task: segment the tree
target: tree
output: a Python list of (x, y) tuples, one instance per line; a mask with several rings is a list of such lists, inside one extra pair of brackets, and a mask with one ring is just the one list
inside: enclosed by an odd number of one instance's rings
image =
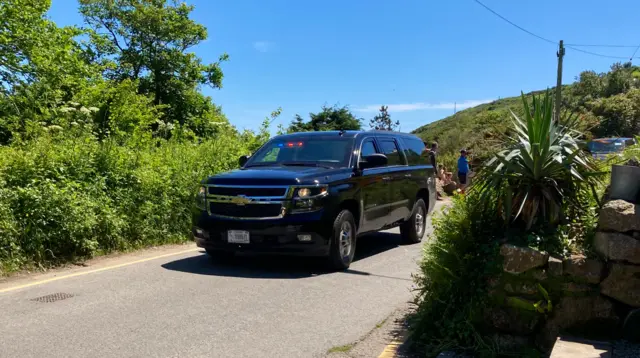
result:
[(287, 130), (288, 133), (301, 132), (308, 131), (312, 131), (310, 123), (306, 123), (304, 119), (298, 114), (296, 114), (289, 127)]
[(372, 129), (379, 130), (395, 131), (399, 127), (400, 121), (392, 122), (391, 118), (388, 112), (388, 106), (383, 105), (380, 109), (378, 114), (374, 118), (370, 120), (370, 126)]
[(42, 121), (48, 121), (57, 116), (55, 109), (69, 101), (91, 81), (99, 77), (97, 67), (87, 61), (81, 44), (74, 39), (85, 32), (75, 27), (59, 27), (47, 18), (46, 14), (51, 4), (51, 0), (2, 0), (0, 4), (0, 144), (5, 144), (12, 140), (15, 134), (27, 132), (30, 125)]
[(598, 126), (592, 129), (593, 133), (598, 137), (613, 136), (633, 137), (640, 133), (640, 89), (634, 88), (625, 93), (618, 94), (610, 97), (599, 99), (588, 104), (591, 113), (597, 117), (600, 121)]
[(58, 83), (65, 82), (66, 77), (73, 72), (81, 72), (83, 68), (80, 55), (80, 46), (74, 41), (74, 37), (80, 35), (81, 31), (74, 27), (57, 28), (56, 24), (46, 18), (46, 14), (51, 4), (51, 0), (5, 0), (0, 3), (0, 93), (8, 94), (21, 85), (27, 85), (46, 78)]
[(633, 67), (631, 63), (616, 63), (611, 66), (611, 70), (607, 76), (607, 84), (605, 88), (605, 96), (608, 97), (627, 92), (633, 85)]
[(310, 120), (306, 123), (300, 115), (296, 114), (288, 129), (288, 132), (321, 131), (340, 130), (358, 130), (362, 129), (362, 119), (355, 116), (346, 106), (342, 107), (335, 106), (329, 107), (325, 105), (320, 113), (309, 113)]
[(152, 96), (154, 105), (165, 105), (163, 121), (168, 123), (189, 124), (194, 118), (216, 114), (216, 107), (197, 89), (201, 85), (207, 85), (217, 89), (222, 87), (223, 72), (220, 67), (221, 62), (228, 60), (228, 55), (224, 54), (220, 56), (218, 61), (210, 64), (203, 64), (200, 58), (187, 50), (207, 39), (207, 29), (188, 17), (195, 7), (176, 0), (80, 0), (80, 11), (83, 15), (86, 23), (94, 30), (92, 45), (93, 55), (104, 59), (112, 59), (116, 63), (104, 72), (108, 78), (117, 81), (130, 80), (137, 81), (139, 94)]

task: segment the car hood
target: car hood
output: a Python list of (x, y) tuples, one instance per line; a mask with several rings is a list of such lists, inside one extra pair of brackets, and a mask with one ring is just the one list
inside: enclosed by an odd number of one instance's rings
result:
[(352, 173), (347, 169), (330, 169), (318, 167), (288, 166), (286, 167), (254, 167), (241, 169), (237, 169), (232, 171), (211, 176), (206, 179), (206, 184), (231, 185), (292, 185), (322, 183), (332, 178), (334, 181), (336, 176), (347, 176)]

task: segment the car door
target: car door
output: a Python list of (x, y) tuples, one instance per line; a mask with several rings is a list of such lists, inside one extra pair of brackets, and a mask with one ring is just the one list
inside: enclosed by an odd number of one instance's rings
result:
[(390, 207), (389, 214), (385, 224), (391, 224), (404, 219), (409, 216), (410, 212), (409, 206), (410, 198), (407, 198), (404, 188), (409, 179), (406, 175), (410, 175), (408, 170), (406, 158), (399, 145), (397, 140), (393, 137), (389, 136), (385, 136), (377, 138), (382, 153), (386, 155), (388, 159), (387, 170), (384, 178), (388, 183), (389, 194), (388, 203)]
[[(384, 166), (379, 168), (372, 168), (364, 169), (361, 176), (359, 178), (361, 191), (362, 203), (363, 221), (360, 226), (359, 232), (375, 231), (383, 227), (386, 223), (389, 212), (389, 183), (383, 179), (387, 169)], [(358, 163), (363, 158), (369, 155), (377, 153), (381, 153), (373, 137), (368, 137), (363, 139), (359, 152)]]

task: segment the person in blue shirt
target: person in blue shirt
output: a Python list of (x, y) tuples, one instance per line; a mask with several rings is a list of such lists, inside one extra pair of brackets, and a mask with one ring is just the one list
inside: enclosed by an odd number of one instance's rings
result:
[(458, 174), (459, 182), (463, 191), (466, 187), (467, 183), (467, 176), (470, 170), (467, 155), (467, 151), (463, 148), (460, 153), (460, 156), (457, 163), (458, 169)]

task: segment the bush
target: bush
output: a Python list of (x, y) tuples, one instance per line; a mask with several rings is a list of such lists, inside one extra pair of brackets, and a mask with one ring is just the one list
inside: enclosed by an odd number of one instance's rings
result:
[(627, 147), (622, 154), (622, 157), (619, 163), (625, 163), (633, 159), (640, 159), (640, 136), (635, 137), (637, 144)]
[(429, 244), (425, 246), (423, 259), (420, 265), (420, 273), (416, 278), (418, 290), (418, 309), (412, 323), (412, 340), (414, 347), (430, 356), (434, 356), (445, 350), (470, 351), (491, 354), (496, 352), (494, 346), (483, 334), (476, 323), (482, 320), (482, 312), (487, 303), (487, 294), (486, 277), (500, 270), (498, 255), (503, 223), (492, 214), (490, 208), (481, 206), (480, 196), (471, 194), (465, 197), (457, 196), (453, 198), (453, 205), (442, 215), (433, 219), (434, 231)]
[(559, 125), (554, 122), (552, 116), (553, 101), (548, 93), (542, 101), (534, 96), (533, 109), (529, 109), (526, 97), (522, 96), (524, 120), (513, 114), (513, 137), (505, 137), (501, 150), (482, 168), (467, 195), (455, 197), (453, 205), (444, 215), (434, 220), (434, 232), (432, 241), (425, 249), (420, 273), (416, 278), (418, 289), (418, 308), (412, 327), (412, 340), (416, 348), (426, 352), (427, 356), (435, 356), (444, 350), (468, 352), (481, 356), (537, 354), (535, 350), (528, 352), (512, 352), (493, 339), (494, 329), (484, 322), (484, 311), (492, 306), (489, 297), (488, 279), (502, 273), (499, 245), (507, 242), (544, 250), (554, 254), (566, 255), (576, 251), (589, 251), (590, 236), (596, 231), (596, 199), (603, 186), (595, 179), (599, 174), (596, 166), (578, 146), (575, 121), (565, 121)]
[(208, 175), (236, 168), (238, 156), (249, 152), (245, 142), (247, 134), (242, 137), (232, 133), (197, 143), (189, 141), (169, 140), (139, 141), (120, 144), (113, 138), (100, 143), (89, 135), (45, 135), (31, 141), (0, 148), (0, 274), (30, 266), (49, 266), (119, 250), (127, 250), (144, 246), (185, 241), (189, 238), (193, 198), (199, 182)]
[(476, 189), (481, 192), (488, 192), (488, 188), (498, 189), (499, 210), (494, 213), (503, 218), (508, 223), (520, 224), (527, 231), (535, 226), (554, 227), (563, 222), (569, 206), (580, 209), (586, 189), (593, 188), (598, 184), (597, 177), (602, 174), (598, 172), (592, 158), (579, 148), (579, 139), (581, 135), (577, 130), (577, 119), (569, 117), (556, 122), (553, 115), (554, 103), (548, 91), (542, 100), (534, 95), (531, 109), (526, 98), (522, 93), (522, 101), (525, 112), (523, 120), (512, 113), (513, 127), (513, 134), (504, 138), (503, 150), (499, 152), (487, 163), (479, 174)]

